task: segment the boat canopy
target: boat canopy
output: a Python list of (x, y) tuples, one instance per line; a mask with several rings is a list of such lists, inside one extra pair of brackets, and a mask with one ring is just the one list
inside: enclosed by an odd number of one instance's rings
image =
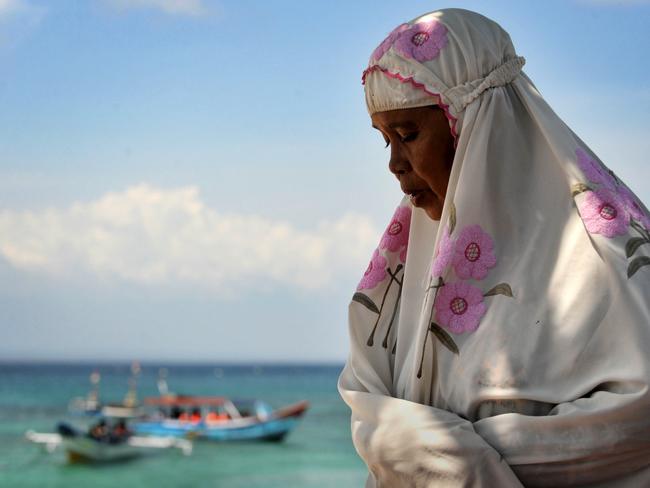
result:
[(219, 406), (226, 404), (229, 401), (223, 397), (188, 396), (162, 396), (160, 397), (153, 397), (145, 398), (143, 402), (147, 405), (156, 406), (165, 406), (169, 407), (173, 406), (184, 407)]
[(102, 407), (99, 417), (119, 419), (128, 419), (135, 418), (141, 416), (143, 412), (140, 408), (133, 407), (129, 407), (118, 405), (106, 405)]

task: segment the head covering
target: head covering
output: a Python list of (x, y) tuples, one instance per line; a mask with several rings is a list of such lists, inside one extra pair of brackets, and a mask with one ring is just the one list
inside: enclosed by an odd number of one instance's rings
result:
[(351, 410), (354, 444), (371, 471), (367, 486), (577, 486), (641, 486), (650, 484), (650, 213), (640, 201), (555, 114), (521, 69), (525, 60), (517, 55), (508, 34), (491, 20), (467, 10), (449, 9), (426, 14), (396, 28), (376, 49), (363, 76), (369, 113), (434, 103), (444, 109), (457, 145), (441, 220), (434, 221), (404, 198), (391, 220), (349, 306), (351, 353), (339, 380), (339, 391)]
[(417, 88), (411, 84), (402, 82), (400, 79), (384, 75), (378, 71), (374, 73), (369, 72), (369, 76), (364, 77), (364, 81), (367, 107), (370, 115), (379, 112), (397, 109), (412, 108), (438, 104), (435, 94), (429, 93), (421, 88)]

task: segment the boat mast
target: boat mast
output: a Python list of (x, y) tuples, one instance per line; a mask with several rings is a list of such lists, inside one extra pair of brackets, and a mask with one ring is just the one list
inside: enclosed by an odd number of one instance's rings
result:
[(86, 409), (92, 410), (98, 408), (99, 404), (99, 385), (101, 378), (100, 373), (96, 370), (91, 373), (89, 378), (91, 384), (91, 388), (88, 393), (86, 400)]
[(141, 373), (141, 368), (139, 362), (133, 361), (131, 365), (131, 376), (129, 379), (129, 389), (123, 401), (123, 405), (127, 407), (133, 407), (137, 406), (138, 402), (137, 397), (137, 376)]

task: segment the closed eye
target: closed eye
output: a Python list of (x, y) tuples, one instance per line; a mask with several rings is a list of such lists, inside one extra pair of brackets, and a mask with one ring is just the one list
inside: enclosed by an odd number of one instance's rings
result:
[(401, 136), (400, 137), (401, 142), (406, 143), (413, 141), (418, 138), (419, 132), (411, 132), (411, 133)]

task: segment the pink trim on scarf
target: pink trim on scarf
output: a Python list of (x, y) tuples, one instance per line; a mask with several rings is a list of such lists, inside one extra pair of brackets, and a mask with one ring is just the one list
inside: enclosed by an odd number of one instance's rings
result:
[(458, 140), (458, 134), (456, 129), (457, 119), (451, 113), (448, 105), (443, 102), (441, 94), (429, 91), (424, 84), (415, 81), (413, 77), (404, 77), (400, 74), (396, 72), (392, 72), (385, 68), (383, 68), (378, 65), (374, 65), (364, 70), (362, 77), (362, 85), (365, 85), (365, 81), (368, 74), (374, 71), (381, 71), (382, 73), (390, 78), (396, 79), (403, 83), (410, 83), (414, 88), (419, 89), (432, 96), (438, 98), (438, 104), (443, 110), (450, 123), (452, 136), (454, 137), (454, 146), (457, 146)]

